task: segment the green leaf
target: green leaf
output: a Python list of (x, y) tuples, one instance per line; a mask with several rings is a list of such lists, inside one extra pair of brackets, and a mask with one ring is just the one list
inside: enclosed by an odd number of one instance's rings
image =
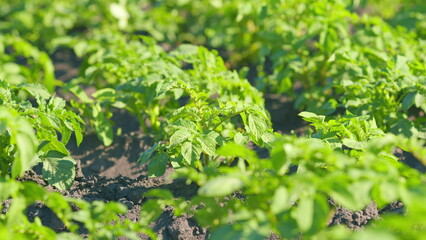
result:
[(308, 230), (309, 230), (312, 225), (313, 221), (314, 204), (312, 198), (304, 197), (302, 197), (299, 201), (297, 206), (292, 212), (292, 217), (294, 217), (300, 229), (304, 232)]
[(114, 89), (110, 88), (105, 88), (98, 90), (91, 95), (99, 101), (101, 101), (105, 99), (111, 99), (115, 98), (116, 92)]
[(32, 83), (27, 83), (19, 86), (23, 89), (30, 93), (32, 96), (36, 97), (40, 97), (44, 99), (48, 99), (52, 96), (50, 94), (44, 86), (40, 84)]
[(201, 144), (202, 151), (208, 155), (210, 156), (214, 156), (215, 155), (216, 147), (216, 140), (209, 136), (211, 135), (204, 134), (203, 136), (199, 137), (197, 137), (198, 142)]
[(189, 130), (195, 130), (197, 129), (197, 125), (193, 122), (189, 120), (184, 119), (180, 119), (173, 123), (174, 126), (183, 127)]
[(211, 237), (208, 239), (215, 240), (225, 240), (240, 239), (244, 239), (243, 231), (234, 229), (232, 225), (221, 225), (219, 228), (213, 231)]
[(417, 94), (418, 96), (417, 92), (409, 92), (403, 99), (402, 104), (402, 109), (405, 111), (407, 111), (415, 102)]
[(194, 162), (198, 160), (199, 160), (201, 152), (202, 149), (200, 144), (197, 142), (186, 142), (182, 145), (181, 150), (181, 152), (183, 157), (186, 162), (190, 165)]
[(27, 206), (26, 199), (23, 197), (15, 197), (14, 196), (12, 205), (11, 205), (6, 214), (7, 225), (11, 227), (21, 226), (20, 225), (26, 220), (26, 216), (22, 213), (25, 209)]
[[(423, 95), (419, 93), (417, 95), (416, 93), (415, 100), (415, 106), (420, 108), (421, 107), (423, 106), (421, 105), (426, 105), (426, 95)], [(425, 109), (422, 110), (426, 111)]]
[(230, 194), (243, 187), (244, 184), (242, 180), (236, 177), (230, 176), (220, 176), (210, 180), (198, 190), (198, 194), (202, 196), (209, 197), (216, 197), (225, 196)]
[(281, 212), (290, 208), (292, 206), (291, 205), (288, 201), (289, 194), (286, 188), (282, 186), (279, 186), (275, 191), (272, 199), (271, 208), (272, 213), (277, 214)]
[(169, 158), (167, 154), (165, 153), (160, 153), (156, 155), (150, 160), (150, 161), (148, 165), (148, 175), (151, 177), (156, 177), (163, 176), (166, 170), (167, 165)]
[(361, 182), (357, 182), (347, 185), (343, 185), (346, 183), (338, 180), (340, 179), (333, 179), (332, 181), (331, 190), (330, 194), (333, 199), (344, 207), (349, 209), (353, 211), (359, 211), (365, 207), (371, 202), (370, 191), (372, 187), (372, 183), (365, 181)]
[(9, 199), (10, 196), (17, 195), (15, 194), (19, 191), (20, 187), (18, 183), (11, 180), (7, 181), (2, 181), (4, 180), (0, 181), (0, 201), (3, 201)]
[(291, 162), (291, 159), (288, 158), (285, 149), (284, 149), (286, 145), (285, 144), (281, 142), (277, 142), (274, 146), (271, 151), (271, 157), (270, 157), (272, 164), (273, 169), (280, 175), (284, 175), (286, 173)]
[(180, 129), (173, 134), (170, 139), (170, 145), (176, 145), (188, 139), (191, 135), (191, 134), (188, 130), (182, 129)]
[(313, 235), (327, 227), (330, 215), (330, 208), (328, 203), (327, 198), (321, 195), (316, 195), (314, 199), (314, 204), (313, 209), (314, 209), (312, 225), (308, 232), (309, 234)]
[(39, 150), (46, 153), (52, 150), (52, 151), (56, 151), (61, 153), (65, 155), (69, 155), (69, 152), (63, 143), (58, 141), (57, 139), (54, 139), (50, 141), (44, 141), (42, 147), (40, 144), (39, 149)]
[(71, 157), (56, 151), (49, 151), (43, 158), (43, 167), (42, 172), (43, 176), (48, 182), (50, 184), (61, 190), (65, 190), (72, 186), (75, 176), (75, 160)]
[(366, 148), (367, 144), (365, 142), (361, 142), (354, 140), (345, 138), (344, 140), (343, 138), (343, 144), (348, 147), (354, 149), (361, 150)]
[(298, 114), (298, 115), (302, 117), (302, 119), (308, 122), (316, 123), (320, 123), (324, 122), (325, 118), (325, 116), (321, 115), (316, 115), (315, 113), (309, 112), (302, 112)]
[(256, 152), (244, 146), (234, 143), (228, 143), (217, 150), (217, 154), (222, 156), (239, 157), (250, 161), (257, 158), (257, 156)]
[(72, 120), (72, 124), (74, 132), (77, 145), (77, 146), (81, 146), (80, 145), (83, 139), (82, 129), (80, 124), (79, 122), (74, 120), (73, 122)]
[(155, 144), (141, 154), (138, 160), (139, 164), (144, 164), (148, 162), (151, 157), (151, 156), (153, 153), (157, 148), (159, 144), (157, 143)]
[(80, 86), (76, 85), (70, 85), (72, 86), (67, 86), (67, 89), (70, 91), (79, 98), (82, 102), (87, 104), (88, 103), (94, 103), (94, 100), (88, 97), (87, 95)]
[(106, 146), (108, 146), (112, 144), (113, 140), (113, 129), (111, 123), (106, 119), (101, 107), (98, 103), (93, 106), (92, 110), (92, 114), (93, 116), (95, 129), (98, 137), (104, 144)]
[(234, 137), (235, 144), (236, 142), (237, 144), (245, 146), (248, 143), (249, 139), (248, 137), (243, 135), (242, 133), (238, 132), (237, 132)]
[(268, 127), (264, 119), (259, 117), (255, 115), (250, 115), (252, 114), (248, 115), (248, 125), (246, 126), (249, 132), (255, 136), (255, 138), (260, 138), (261, 136), (265, 131)]

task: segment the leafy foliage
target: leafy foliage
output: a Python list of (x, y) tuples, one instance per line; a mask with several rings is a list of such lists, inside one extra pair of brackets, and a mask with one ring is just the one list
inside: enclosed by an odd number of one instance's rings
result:
[[(65, 147), (74, 131), (77, 144), (80, 144), (82, 140), (82, 125), (83, 121), (75, 113), (65, 110), (65, 102), (62, 98), (52, 97), (42, 85), (32, 84), (24, 84), (17, 86), (9, 85), (4, 81), (0, 81), (1, 102), (0, 103), (2, 115), (1, 140), (2, 157), (1, 166), (1, 175), (6, 177), (10, 172), (13, 179), (39, 162), (43, 162), (43, 176), (49, 183), (60, 189), (65, 189), (72, 185), (75, 174), (75, 160), (70, 157), (70, 153)], [(33, 96), (38, 107), (34, 107), (32, 103), (19, 95), (25, 93)], [(12, 171), (8, 170), (11, 165)]]
[[(12, 205), (0, 217), (0, 239), (78, 238), (79, 224), (84, 225), (92, 239), (112, 239), (119, 236), (137, 240), (137, 233), (154, 234), (147, 226), (158, 218), (165, 207), (173, 206), (176, 215), (193, 214), (200, 224), (212, 230), (211, 239), (262, 239), (274, 233), (283, 238), (342, 239), (422, 239), (424, 235), (424, 174), (405, 166), (393, 153), (397, 147), (412, 154), (419, 164), (426, 166), (425, 142), (419, 140), (426, 137), (425, 18), (424, 3), (417, 0), (397, 1), (387, 4), (375, 1), (319, 0), (254, 1), (250, 0), (220, 1), (79, 0), (72, 4), (68, 0), (1, 2), (0, 17), (0, 79), (0, 100), (0, 201), (11, 201)], [(139, 162), (148, 164), (149, 176), (162, 176), (169, 165), (175, 168), (175, 178), (184, 178), (199, 185), (198, 195), (188, 200), (174, 197), (169, 191), (156, 189), (147, 194), (148, 200), (143, 203), (140, 222), (120, 221), (117, 215), (126, 212), (120, 203), (86, 202), (47, 192), (33, 183), (21, 183), (8, 179), (18, 177), (37, 163), (43, 163), (43, 178), (61, 190), (72, 185), (75, 163), (65, 146), (74, 133), (77, 144), (82, 142), (83, 121), (77, 114), (82, 115), (106, 146), (113, 143), (114, 135), (112, 117), (116, 108), (124, 109), (137, 117), (143, 131), (154, 136), (157, 143), (140, 155)], [(302, 118), (313, 126), (309, 137), (280, 136), (273, 131), (261, 92), (286, 94), (293, 101)], [(352, 210), (361, 210), (373, 201), (381, 208), (390, 203), (400, 201), (404, 204), (405, 214), (390, 214), (357, 232), (327, 225), (335, 210), (328, 202), (330, 198), (338, 204)], [(55, 80), (53, 65), (48, 55), (61, 48), (71, 48), (81, 61), (79, 76), (64, 84)], [(56, 233), (41, 224), (40, 218), (31, 223), (22, 212), (35, 201), (41, 201), (54, 211), (70, 232)], [(58, 87), (75, 95), (70, 101), (73, 110), (67, 110), (65, 100), (50, 95)], [(268, 157), (260, 159), (254, 151), (246, 147), (253, 144), (268, 150)], [(240, 69), (239, 73), (227, 69), (231, 66)], [(252, 87), (246, 77), (257, 87)]]
[(7, 35), (0, 35), (0, 51), (1, 55), (0, 60), (0, 79), (9, 79), (9, 82), (16, 85), (27, 82), (36, 83), (42, 83), (50, 92), (54, 92), (54, 87), (62, 84), (54, 78), (54, 68), (48, 54), (40, 50), (25, 40), (18, 37)]
[[(107, 120), (110, 107), (125, 108), (137, 116), (143, 129), (147, 132), (149, 127), (159, 140), (170, 138), (169, 143), (155, 146), (159, 154), (154, 156), (149, 165), (151, 175), (162, 175), (169, 160), (176, 167), (186, 165), (200, 168), (216, 158), (215, 150), (225, 142), (234, 141), (244, 145), (250, 140), (263, 148), (276, 137), (272, 134), (269, 117), (263, 106), (263, 100), (258, 92), (234, 72), (227, 71), (221, 58), (214, 52), (209, 52), (206, 48), (184, 45), (166, 54), (156, 46), (150, 39), (144, 38), (147, 46), (136, 40), (131, 40), (128, 44), (121, 39), (101, 38), (98, 42), (94, 41), (82, 43), (81, 54), (85, 55), (91, 66), (84, 70), (86, 77), (77, 79), (69, 88), (80, 100), (80, 102), (72, 101), (73, 105), (81, 110), (92, 121), (99, 138), (107, 145), (111, 143), (113, 134), (111, 123)], [(89, 97), (74, 84), (78, 82), (82, 83), (99, 82), (97, 79), (106, 79), (105, 85), (119, 85), (114, 88), (103, 88), (92, 94), (93, 100)], [(114, 48), (107, 51), (90, 49), (102, 49), (104, 41), (117, 41), (123, 48)], [(148, 152), (145, 156), (141, 157), (142, 163), (149, 161), (152, 153)], [(238, 129), (241, 123), (244, 129)], [(239, 116), (241, 120), (235, 120)]]
[[(410, 146), (415, 153), (424, 143), (407, 143), (406, 138), (386, 135), (368, 141), (362, 151), (355, 158), (334, 150), (323, 140), (289, 137), (284, 137), (273, 144), (270, 159), (258, 159), (255, 153), (242, 146), (226, 145), (217, 152), (223, 156), (242, 157), (236, 167), (221, 167), (202, 174), (190, 169), (184, 169), (176, 173), (175, 177), (185, 177), (201, 186), (196, 197), (191, 200), (188, 211), (193, 212), (201, 225), (212, 227), (212, 239), (239, 239), (263, 238), (274, 232), (284, 238), (295, 238), (301, 234), (305, 237), (328, 235), (330, 239), (338, 239), (338, 234), (328, 230), (327, 225), (334, 211), (327, 201), (330, 196), (340, 205), (353, 210), (361, 210), (374, 200), (380, 208), (399, 199), (406, 204), (410, 213), (411, 203), (415, 204), (418, 193), (415, 186), (423, 179), (422, 174), (392, 159), (385, 157), (390, 154), (395, 146)], [(421, 235), (422, 229), (411, 234), (417, 238)], [(413, 216), (413, 221), (419, 216), (416, 212)], [(400, 234), (396, 231), (390, 234)], [(292, 170), (295, 165), (297, 170)]]
[[(78, 239), (82, 239), (79, 235), (79, 231), (81, 227), (85, 227), (89, 234), (89, 239), (116, 239), (116, 237), (123, 236), (129, 239), (139, 239), (136, 233), (145, 233), (153, 236), (152, 231), (144, 225), (128, 221), (120, 222), (118, 215), (126, 212), (126, 208), (123, 204), (114, 202), (106, 203), (99, 201), (95, 201), (91, 203), (77, 199), (68, 199), (55, 192), (48, 192), (40, 186), (35, 183), (29, 182), (18, 182), (13, 180), (1, 178), (0, 183), (1, 194), (0, 201), (10, 201), (10, 205), (4, 210), (2, 204), (0, 209), (7, 213), (0, 215), (0, 237), (7, 239), (13, 237), (17, 239)], [(51, 229), (42, 225), (41, 219), (37, 217), (31, 222), (24, 213), (25, 209), (36, 202), (43, 203), (52, 210), (70, 232), (57, 233)], [(78, 209), (73, 211), (71, 203)]]

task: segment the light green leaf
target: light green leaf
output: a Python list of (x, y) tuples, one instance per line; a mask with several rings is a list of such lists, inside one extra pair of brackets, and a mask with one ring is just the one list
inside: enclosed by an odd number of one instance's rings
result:
[(245, 146), (248, 143), (249, 139), (248, 137), (243, 135), (243, 134), (239, 132), (235, 134), (234, 139), (235, 143), (237, 143), (237, 144)]
[(63, 143), (58, 141), (57, 139), (54, 139), (50, 141), (45, 141), (39, 146), (39, 150), (46, 153), (50, 151), (56, 151), (61, 153), (65, 155), (69, 155), (69, 152)]
[(94, 105), (92, 109), (92, 113), (94, 121), (94, 125), (98, 138), (103, 142), (105, 146), (109, 146), (113, 141), (113, 129), (111, 123), (106, 119), (101, 107), (98, 103)]
[(248, 131), (256, 137), (254, 138), (260, 138), (262, 134), (268, 127), (264, 119), (261, 118), (255, 115), (253, 115), (249, 114), (248, 117), (247, 126), (246, 126)]
[(208, 155), (213, 156), (215, 155), (216, 147), (216, 143), (215, 139), (211, 138), (210, 135), (207, 135), (205, 134), (200, 137), (197, 138), (197, 139), (201, 145), (202, 149), (202, 151), (206, 153)]
[(181, 152), (184, 159), (187, 163), (191, 165), (194, 162), (198, 160), (199, 160), (201, 152), (202, 149), (200, 144), (197, 142), (186, 142), (182, 145), (181, 150)]
[(316, 115), (315, 113), (309, 112), (302, 112), (298, 114), (300, 116), (306, 121), (314, 123), (320, 123), (324, 122), (325, 116), (321, 115)]
[(89, 98), (85, 92), (84, 92), (80, 86), (76, 85), (71, 85), (73, 86), (68, 86), (68, 90), (70, 91), (76, 96), (84, 103), (92, 103), (94, 102), (93, 99)]
[(338, 180), (339, 179), (334, 179), (331, 187), (332, 189), (330, 195), (335, 200), (344, 207), (354, 211), (358, 211), (367, 206), (371, 202), (370, 191), (372, 187), (372, 182), (357, 182), (347, 185), (342, 185), (345, 183)]
[(111, 3), (109, 7), (110, 7), (110, 11), (113, 16), (118, 19), (128, 19), (130, 16), (126, 9), (123, 5), (115, 3)]
[(35, 156), (36, 142), (35, 137), (28, 133), (28, 131), (24, 131), (26, 132), (18, 132), (15, 137), (16, 143), (18, 150), (17, 155), (14, 161), (13, 160), (12, 171), (12, 178), (14, 178), (21, 175), (31, 167), (31, 162)]
[(408, 74), (410, 73), (410, 69), (408, 65), (407, 64), (407, 57), (399, 55), (398, 55), (396, 59), (395, 66), (395, 70), (396, 70), (404, 74)]
[(277, 140), (277, 136), (272, 133), (268, 132), (266, 132), (262, 134), (261, 139), (266, 143), (271, 143)]
[(367, 144), (365, 142), (361, 142), (354, 140), (345, 138), (344, 140), (343, 138), (343, 144), (348, 147), (354, 149), (361, 150), (366, 148)]
[(277, 214), (291, 207), (291, 204), (288, 203), (288, 192), (286, 188), (282, 186), (279, 186), (275, 191), (274, 195), (272, 199), (271, 208), (272, 213)]
[(239, 157), (250, 161), (251, 160), (256, 159), (257, 154), (252, 150), (247, 148), (247, 147), (234, 143), (228, 143), (217, 150), (217, 154), (222, 156)]
[(416, 93), (415, 100), (415, 106), (420, 108), (421, 106), (426, 104), (426, 95), (423, 95), (419, 93), (417, 95)]
[(296, 221), (299, 227), (303, 232), (308, 230), (311, 228), (313, 221), (314, 204), (312, 198), (302, 197), (299, 201), (297, 206), (292, 212), (292, 216)]
[(198, 194), (202, 196), (211, 197), (215, 197), (226, 196), (243, 187), (244, 184), (242, 180), (236, 177), (230, 176), (220, 176), (210, 180), (198, 190)]
[(174, 126), (182, 127), (185, 128), (189, 130), (193, 130), (193, 131), (197, 129), (197, 125), (193, 122), (189, 120), (184, 119), (180, 119), (173, 123)]
[(52, 96), (50, 94), (44, 86), (40, 84), (32, 83), (27, 83), (22, 85), (21, 84), (21, 88), (25, 90), (35, 97), (40, 97), (44, 99), (48, 99)]
[(191, 134), (188, 130), (184, 129), (180, 129), (173, 134), (170, 139), (170, 145), (175, 145), (179, 144), (184, 141), (188, 139), (191, 135)]
[(110, 88), (105, 88), (98, 90), (91, 95), (98, 100), (107, 99), (113, 99), (115, 97), (116, 93), (116, 91), (114, 89)]
[(72, 124), (74, 132), (77, 145), (77, 146), (81, 146), (80, 145), (83, 139), (82, 129), (80, 124), (79, 122), (74, 120), (73, 122), (72, 120)]

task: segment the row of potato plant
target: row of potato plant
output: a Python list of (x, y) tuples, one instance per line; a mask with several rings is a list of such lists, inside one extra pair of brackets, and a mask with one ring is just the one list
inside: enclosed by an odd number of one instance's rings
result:
[[(238, 144), (228, 144), (216, 151), (219, 155), (229, 157), (238, 163), (231, 167), (224, 165), (201, 172), (188, 168), (178, 169), (173, 178), (186, 178), (188, 183), (193, 182), (200, 186), (197, 196), (183, 206), (180, 199), (175, 203), (172, 195), (166, 191), (155, 190), (153, 194), (162, 199), (167, 199), (177, 210), (191, 213), (202, 226), (209, 227), (212, 233), (211, 239), (259, 239), (268, 237), (272, 232), (285, 239), (294, 239), (300, 237), (308, 239), (366, 239), (382, 234), (388, 239), (421, 239), (425, 232), (423, 227), (426, 222), (421, 217), (426, 209), (420, 204), (425, 195), (424, 174), (401, 163), (392, 153), (396, 146), (412, 153), (424, 164), (426, 161), (424, 143), (389, 134), (372, 137), (362, 147), (358, 145), (352, 150), (353, 142), (344, 139), (341, 143), (351, 150), (340, 151), (327, 140), (320, 140), (312, 138), (285, 136), (273, 143), (270, 159), (259, 159), (254, 151)], [(389, 213), (382, 215), (380, 220), (374, 220), (363, 230), (352, 232), (341, 226), (329, 226), (336, 207), (330, 204), (330, 199), (339, 205), (354, 211), (361, 210), (374, 201), (380, 209), (393, 202), (400, 201), (404, 204), (404, 214)], [(339, 133), (363, 134), (357, 129), (344, 129), (340, 127), (330, 127)], [(375, 131), (373, 126), (367, 127), (368, 132)]]
[[(124, 236), (130, 239), (139, 239), (137, 233), (142, 233), (155, 238), (155, 234), (142, 222), (121, 221), (117, 215), (126, 212), (127, 208), (122, 203), (95, 201), (90, 203), (83, 200), (67, 198), (56, 192), (49, 192), (42, 187), (32, 182), (20, 182), (13, 179), (21, 176), (35, 165), (41, 162), (43, 178), (50, 184), (59, 189), (64, 190), (72, 185), (75, 175), (75, 161), (70, 155), (65, 146), (74, 132), (77, 144), (81, 143), (83, 137), (81, 132), (83, 121), (73, 112), (64, 109), (65, 101), (57, 97), (52, 97), (42, 85), (31, 83), (23, 83), (17, 86), (0, 80), (0, 177), (0, 209), (2, 213), (0, 217), (0, 239), (83, 239), (80, 235), (83, 229), (89, 234), (89, 239), (113, 239), (119, 236)], [(26, 215), (26, 209), (36, 203), (43, 203), (54, 212), (63, 225), (65, 232), (58, 233), (43, 225), (41, 220), (37, 217), (31, 222)], [(144, 219), (149, 223), (156, 219)]]
[[(378, 17), (357, 14), (355, 1), (306, 1), (237, 1), (227, 2), (218, 1), (178, 2), (170, 1), (160, 7), (188, 12), (191, 26), (181, 27), (200, 42), (218, 48), (225, 48), (231, 59), (235, 58), (241, 67), (241, 60), (245, 58), (257, 74), (256, 86), (263, 91), (283, 93), (294, 96), (296, 100), (295, 104), (298, 109), (304, 109), (327, 115), (334, 114), (341, 108), (348, 109), (355, 114), (370, 115), (383, 130), (425, 138), (424, 117), (419, 111), (424, 113), (425, 91), (425, 41), (414, 29), (401, 27), (406, 21), (389, 23)], [(415, 14), (411, 24), (419, 27), (421, 32), (423, 18)], [(412, 115), (417, 121), (403, 120)], [(303, 88), (303, 92), (293, 90), (299, 85)], [(182, 38), (189, 35), (181, 33)]]
[[(71, 101), (72, 105), (90, 119), (100, 139), (107, 145), (111, 144), (113, 133), (112, 125), (108, 120), (111, 116), (110, 108), (124, 108), (137, 117), (144, 131), (152, 133), (159, 142), (141, 156), (141, 163), (149, 162), (150, 175), (163, 175), (167, 165), (170, 161), (174, 167), (189, 165), (199, 168), (212, 162), (217, 156), (215, 152), (216, 148), (230, 141), (245, 144), (250, 140), (261, 147), (266, 147), (276, 138), (272, 131), (268, 113), (264, 108), (264, 101), (260, 92), (251, 86), (247, 80), (240, 78), (236, 72), (227, 71), (223, 61), (217, 54), (204, 48), (191, 45), (182, 45), (176, 49), (167, 53), (157, 46), (155, 42), (148, 38), (138, 39), (125, 40), (121, 35), (99, 35), (99, 39), (92, 39), (86, 42), (80, 40), (74, 49), (85, 59), (86, 65), (82, 68), (83, 76), (64, 87), (76, 95), (80, 101)], [(101, 87), (89, 97), (78, 85)], [(152, 155), (155, 150), (158, 154)]]
[[(358, 13), (366, 5), (355, 1), (264, 1), (260, 3), (253, 1), (234, 1), (230, 2), (214, 1), (164, 1), (160, 2), (128, 1), (119, 3), (90, 1), (82, 0), (80, 5), (72, 6), (59, 0), (50, 8), (37, 7), (46, 4), (45, 0), (38, 0), (30, 3), (26, 2), (4, 11), (4, 31), (25, 37), (35, 43), (40, 40), (47, 42), (42, 36), (28, 37), (28, 33), (52, 31), (56, 34), (45, 34), (56, 41), (48, 50), (52, 51), (65, 42), (70, 42), (72, 29), (87, 29), (86, 34), (73, 34), (79, 36), (95, 38), (100, 34), (95, 29), (106, 29), (99, 26), (108, 26), (108, 31), (117, 30), (121, 15), (129, 21), (125, 32), (145, 32), (168, 45), (186, 41), (205, 44), (212, 47), (223, 49), (241, 65), (243, 58), (257, 73), (257, 88), (267, 92), (277, 92), (295, 95), (297, 108), (328, 115), (334, 113), (340, 108), (348, 108), (356, 114), (366, 114), (374, 117), (378, 125), (385, 130), (390, 129), (395, 133), (424, 137), (424, 129), (420, 126), (425, 120), (417, 113), (424, 99), (424, 76), (425, 42), (421, 39), (422, 19), (421, 15), (413, 13), (411, 18), (402, 16), (386, 22), (380, 18)], [(53, 14), (59, 20), (37, 25), (40, 31), (29, 31), (30, 27), (40, 18), (47, 18), (60, 9), (66, 9), (69, 14)], [(163, 28), (164, 22), (158, 20), (155, 16), (174, 19), (170, 29)], [(113, 66), (123, 72), (135, 70), (127, 65)], [(22, 16), (24, 10), (32, 12), (28, 17), (34, 17), (25, 23)], [(302, 94), (293, 92), (295, 86), (301, 84), (304, 90)], [(145, 29), (137, 24), (141, 19), (151, 29)], [(415, 122), (403, 120), (414, 112)], [(348, 99), (346, 95), (356, 95), (359, 101)], [(80, 7), (85, 7), (89, 10), (82, 17)], [(368, 103), (369, 98), (373, 98), (373, 104)], [(354, 106), (362, 112), (353, 111)], [(75, 48), (84, 48), (84, 43)], [(98, 52), (98, 57), (107, 55)], [(111, 62), (107, 66), (111, 67), (115, 64)], [(51, 82), (48, 89), (52, 90)]]

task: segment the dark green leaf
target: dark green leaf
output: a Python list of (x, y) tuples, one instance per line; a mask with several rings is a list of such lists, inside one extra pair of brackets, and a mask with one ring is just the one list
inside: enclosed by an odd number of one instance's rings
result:
[(157, 143), (155, 144), (148, 149), (142, 153), (138, 160), (139, 164), (144, 164), (148, 162), (151, 157), (151, 156), (153, 153), (157, 148), (159, 144)]
[(61, 190), (65, 190), (72, 186), (75, 176), (75, 160), (69, 156), (56, 151), (49, 151), (43, 158), (43, 170), (42, 172), (43, 176), (48, 182), (50, 184)]
[(155, 155), (150, 161), (148, 165), (148, 175), (151, 177), (156, 177), (163, 176), (166, 170), (169, 158), (167, 154), (165, 153), (160, 153), (156, 155)]
[(416, 96), (418, 95), (417, 92), (409, 92), (403, 99), (402, 103), (402, 107), (404, 111), (407, 111), (415, 102)]

